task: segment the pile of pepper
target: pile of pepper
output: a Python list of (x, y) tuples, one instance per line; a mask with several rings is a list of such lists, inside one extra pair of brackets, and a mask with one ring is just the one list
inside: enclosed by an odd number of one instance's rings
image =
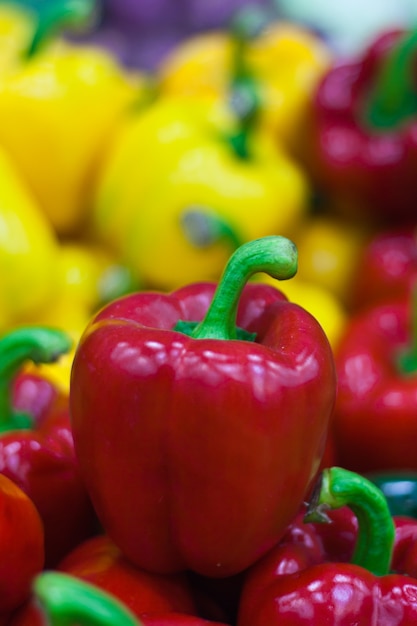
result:
[(417, 148), (416, 33), (411, 27), (379, 32), (363, 49), (342, 57), (334, 45), (303, 22), (285, 20), (270, 3), (245, 4), (217, 29), (185, 34), (150, 69), (118, 56), (104, 35), (113, 14), (112, 33), (135, 28), (127, 1), (113, 10), (110, 3), (72, 0), (9, 0), (0, 2), (0, 512), (0, 626), (34, 626), (84, 624), (135, 626), (240, 626), (325, 624), (406, 626), (417, 621), (417, 310), (417, 215), (415, 211)]

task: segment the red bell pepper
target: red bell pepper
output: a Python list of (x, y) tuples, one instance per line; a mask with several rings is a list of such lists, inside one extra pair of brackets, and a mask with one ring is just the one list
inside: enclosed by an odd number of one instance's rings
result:
[(416, 335), (410, 298), (404, 302), (378, 305), (353, 316), (335, 352), (335, 357), (338, 379), (338, 391), (332, 424), (336, 447), (337, 463), (349, 469), (363, 473), (380, 470), (417, 470), (417, 458), (415, 446), (417, 439), (417, 376), (417, 357), (415, 347)]
[(351, 308), (355, 311), (388, 302), (407, 300), (417, 282), (417, 235), (414, 227), (410, 229), (396, 229), (379, 231), (373, 235), (361, 251), (358, 262), (358, 271), (352, 285), (351, 302)]
[(24, 602), (30, 596), (32, 580), (43, 569), (44, 561), (44, 534), (42, 522), (35, 506), (27, 495), (7, 477), (0, 474), (0, 623), (5, 624), (6, 616)]
[[(400, 559), (412, 545), (417, 545), (417, 524), (415, 519), (398, 518), (394, 524), (383, 494), (375, 485), (362, 476), (341, 468), (334, 467), (323, 471), (304, 519), (322, 522), (333, 520), (333, 524), (323, 524), (332, 530), (329, 536), (327, 530), (313, 529), (324, 525), (311, 522), (303, 525), (299, 522), (293, 525), (284, 541), (275, 548), (248, 571), (241, 597), (238, 626), (304, 626), (330, 624), (340, 626), (368, 626), (373, 623), (382, 626), (410, 626), (417, 621), (417, 580), (414, 576), (417, 569), (415, 563), (410, 566)], [(337, 518), (327, 511), (340, 507), (341, 516)], [(346, 551), (351, 554), (351, 562), (345, 562)], [(389, 573), (391, 567), (397, 573)]]
[(75, 447), (85, 481), (103, 527), (128, 558), (141, 568), (163, 573), (190, 569), (207, 576), (226, 577), (243, 570), (276, 543), (297, 511), (319, 466), (335, 396), (335, 372), (332, 351), (319, 323), (302, 308), (289, 302), (275, 287), (245, 281), (254, 273), (265, 271), (281, 280), (295, 275), (298, 257), (294, 244), (285, 238), (271, 236), (242, 245), (232, 256), (219, 283), (190, 284), (171, 294), (142, 292), (114, 301), (95, 316), (81, 339), (73, 363), (70, 400)]
[(324, 194), (330, 194), (332, 201), (358, 216), (381, 222), (413, 221), (415, 213), (415, 197), (417, 190), (417, 179), (415, 175), (417, 160), (417, 87), (415, 83), (414, 70), (417, 34), (397, 30), (379, 36), (360, 58), (337, 63), (324, 77), (316, 92), (311, 113), (310, 141), (306, 141), (309, 170)]
[[(193, 590), (185, 574), (158, 575), (136, 568), (124, 558), (120, 551), (106, 535), (100, 534), (83, 542), (68, 554), (58, 566), (57, 570), (94, 585), (114, 596), (139, 618), (153, 614), (158, 615), (174, 612), (184, 614), (196, 615), (198, 610)], [(24, 623), (36, 620), (38, 610), (33, 597), (16, 617), (17, 623)]]
[(226, 626), (220, 623), (208, 621), (193, 615), (176, 613), (169, 613), (144, 615), (140, 621), (128, 607), (111, 593), (66, 573), (50, 571), (39, 574), (34, 580), (33, 587), (33, 594), (37, 604), (32, 607), (32, 612), (20, 613), (10, 622), (9, 626), (71, 626), (75, 623), (80, 626)]
[(14, 481), (34, 502), (41, 516), (45, 530), (45, 544), (46, 566), (52, 566), (80, 541), (95, 532), (97, 524), (92, 505), (79, 473), (75, 456), (70, 422), (68, 397), (56, 389), (52, 383), (39, 376), (22, 373), (23, 365), (29, 360), (38, 363), (51, 363), (70, 348), (70, 339), (63, 331), (39, 327), (21, 328), (12, 331), (0, 339), (0, 472)]

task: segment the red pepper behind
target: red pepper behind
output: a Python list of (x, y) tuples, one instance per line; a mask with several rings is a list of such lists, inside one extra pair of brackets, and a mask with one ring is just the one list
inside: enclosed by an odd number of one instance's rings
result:
[(324, 77), (316, 92), (311, 115), (311, 127), (305, 156), (309, 170), (324, 194), (330, 196), (332, 204), (362, 219), (385, 223), (409, 222), (414, 220), (417, 179), (415, 175), (417, 164), (417, 88), (415, 82), (416, 34), (397, 30), (379, 36), (360, 58), (337, 63)]
[(75, 456), (69, 412), (69, 398), (41, 376), (19, 373), (26, 360), (49, 362), (67, 350), (70, 344), (67, 336), (63, 332), (44, 328), (33, 327), (14, 330), (0, 340), (0, 472), (15, 482), (33, 501), (41, 516), (45, 530), (46, 567), (54, 566), (65, 554), (82, 540), (96, 532), (97, 526), (96, 517), (79, 471)]
[[(238, 626), (305, 626), (313, 624), (327, 624), (368, 626), (373, 623), (383, 626), (412, 626), (417, 618), (417, 580), (413, 577), (416, 570), (415, 564), (410, 565), (406, 558), (411, 546), (417, 546), (417, 523), (415, 519), (403, 518), (391, 519), (383, 493), (363, 477), (340, 468), (331, 468), (323, 472), (323, 484), (312, 500), (312, 509), (323, 522), (326, 517), (328, 523), (303, 523), (304, 513), (292, 524), (284, 540), (248, 571), (241, 597)], [(336, 511), (327, 512), (334, 507), (343, 507)]]

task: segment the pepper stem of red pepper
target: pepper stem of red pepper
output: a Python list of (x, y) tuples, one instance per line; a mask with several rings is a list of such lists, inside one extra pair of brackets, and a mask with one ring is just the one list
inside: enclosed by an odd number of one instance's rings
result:
[(233, 134), (229, 135), (228, 140), (238, 157), (242, 159), (248, 159), (250, 155), (248, 144), (249, 135), (257, 122), (260, 106), (259, 90), (255, 80), (247, 66), (246, 59), (246, 53), (249, 41), (257, 36), (265, 27), (270, 18), (261, 8), (249, 5), (238, 11), (231, 23), (230, 30), (233, 44), (232, 73), (232, 80), (230, 88), (230, 105), (238, 121), (238, 130)]
[(229, 340), (237, 338), (236, 321), (237, 309), (241, 293), (245, 285), (251, 276), (259, 272), (264, 272), (277, 279), (284, 280), (291, 278), (297, 273), (298, 256), (295, 244), (287, 238), (279, 236), (269, 236), (248, 242), (239, 247), (229, 259), (205, 317), (193, 330), (190, 336), (196, 339), (208, 338)]
[(33, 9), (36, 15), (36, 23), (35, 30), (30, 43), (26, 51), (26, 55), (29, 59), (36, 53), (52, 33), (68, 28), (78, 31), (86, 30), (92, 26), (96, 21), (99, 10), (98, 4), (96, 0), (55, 0), (52, 2), (43, 2), (40, 7), (38, 2), (31, 0), (20, 0), (18, 3)]
[(395, 526), (384, 494), (374, 483), (360, 475), (340, 467), (331, 467), (323, 471), (309, 505), (304, 521), (311, 522), (319, 522), (328, 521), (326, 510), (348, 506), (355, 513), (359, 525), (357, 542), (355, 546), (352, 562), (368, 570), (378, 576), (386, 575), (390, 568), (395, 537)]
[(51, 626), (72, 626), (76, 624), (83, 626), (140, 626), (140, 622), (136, 618), (122, 603), (108, 593), (103, 591), (94, 585), (87, 583), (67, 574), (52, 571), (39, 574), (34, 580), (33, 591), (36, 600)]
[(32, 425), (30, 416), (14, 412), (12, 405), (12, 381), (21, 369), (25, 362), (30, 361), (37, 363), (53, 363), (62, 355), (66, 353), (71, 349), (72, 341), (66, 332), (60, 330), (35, 326), (33, 327), (22, 327), (12, 331), (0, 338), (0, 432), (18, 428), (28, 428)]
[(417, 112), (417, 88), (415, 78), (415, 67), (417, 59), (417, 32), (413, 31), (402, 37), (396, 42), (382, 66), (368, 98), (365, 109), (365, 120), (373, 129), (387, 129), (396, 127), (406, 120), (411, 116), (415, 116)]
[(411, 305), (410, 340), (408, 347), (398, 353), (397, 358), (397, 365), (400, 371), (404, 374), (413, 374), (417, 372), (417, 285), (411, 290)]

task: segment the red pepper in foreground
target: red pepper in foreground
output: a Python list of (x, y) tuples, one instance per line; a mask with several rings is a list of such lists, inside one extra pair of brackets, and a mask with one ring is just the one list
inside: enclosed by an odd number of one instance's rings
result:
[[(91, 584), (111, 594), (122, 602), (138, 617), (176, 612), (177, 613), (196, 615), (197, 611), (194, 593), (185, 574), (158, 575), (136, 568), (124, 558), (120, 551), (106, 535), (100, 534), (83, 542), (67, 555), (57, 568), (61, 572), (68, 574)], [(38, 610), (34, 597), (17, 615), (13, 623), (20, 624), (38, 623)]]
[(415, 317), (417, 313), (416, 305), (409, 300), (398, 303), (380, 305), (353, 316), (335, 352), (335, 358), (338, 377), (338, 392), (332, 424), (336, 447), (337, 463), (349, 469), (363, 473), (379, 470), (417, 470), (417, 459), (415, 443), (417, 438), (417, 362)]
[(42, 570), (44, 563), (44, 537), (43, 526), (38, 511), (28, 496), (16, 485), (6, 477), (0, 474), (0, 623), (3, 624), (7, 614), (14, 610), (26, 600), (30, 595), (32, 580)]
[(87, 328), (76, 351), (72, 371), (70, 399), (74, 440), (82, 474), (103, 527), (126, 556), (139, 567), (161, 573), (190, 569), (206, 576), (225, 577), (242, 571), (277, 542), (298, 510), (319, 467), (335, 397), (335, 372), (331, 348), (321, 326), (307, 311), (289, 301), (273, 286), (245, 283), (252, 274), (263, 271), (283, 280), (295, 275), (298, 257), (293, 243), (282, 237), (268, 237), (242, 245), (232, 256), (217, 287), (214, 283), (191, 284), (171, 294), (142, 292), (118, 299), (100, 311)]
[(75, 456), (70, 422), (68, 397), (60, 392), (48, 381), (39, 376), (20, 373), (25, 362), (45, 363), (52, 362), (69, 349), (71, 341), (63, 331), (39, 327), (22, 327), (12, 331), (0, 339), (0, 472), (11, 479), (32, 499), (40, 514), (45, 528), (45, 549), (47, 566), (55, 565), (66, 553), (96, 529), (96, 519), (89, 498), (79, 473)]
[[(308, 530), (303, 532), (302, 523), (291, 528), (286, 541), (282, 542), (248, 572), (241, 598), (238, 626), (310, 626), (314, 624), (338, 626), (368, 626), (373, 623), (382, 626), (411, 626), (417, 622), (417, 594), (416, 563), (408, 570), (404, 568), (405, 562), (400, 558), (409, 551), (410, 544), (417, 546), (417, 525), (415, 520), (400, 518), (396, 521), (396, 529), (383, 494), (375, 485), (363, 477), (342, 468), (334, 467), (323, 471), (305, 518), (319, 522), (331, 521), (327, 513), (328, 509), (341, 508), (341, 523), (334, 517), (332, 535), (328, 536), (324, 532), (324, 541), (310, 528), (315, 524), (307, 524)], [(344, 507), (349, 507), (356, 517), (357, 531), (353, 519), (345, 516)], [(346, 551), (350, 552), (352, 540), (355, 542), (351, 562), (344, 562)], [(403, 573), (388, 573), (391, 567)]]
[(157, 615), (146, 615), (139, 621), (129, 608), (109, 592), (102, 590), (95, 585), (80, 580), (72, 575), (59, 572), (48, 571), (40, 574), (34, 579), (33, 590), (37, 608), (34, 612), (24, 615), (12, 620), (9, 626), (71, 626), (75, 624), (83, 626), (225, 626), (224, 624), (208, 621), (193, 615), (174, 613), (164, 613)]
[(338, 63), (325, 75), (316, 93), (311, 114), (312, 120), (311, 151), (307, 156), (309, 169), (324, 192), (330, 194), (336, 203), (344, 202), (349, 211), (354, 212), (359, 216), (376, 218), (377, 222), (387, 221), (394, 222), (414, 220), (415, 211), (415, 197), (417, 190), (417, 179), (415, 175), (417, 160), (417, 89), (414, 73), (416, 53), (417, 32), (394, 31), (380, 35), (364, 53), (362, 58)]

